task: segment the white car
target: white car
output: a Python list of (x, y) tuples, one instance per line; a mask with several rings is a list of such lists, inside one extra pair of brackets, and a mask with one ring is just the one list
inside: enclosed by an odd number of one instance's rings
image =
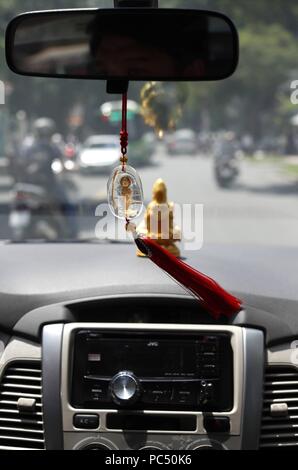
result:
[(198, 141), (195, 132), (190, 129), (181, 129), (172, 134), (169, 139), (167, 145), (167, 150), (170, 155), (196, 155), (198, 151)]
[(80, 153), (78, 162), (80, 170), (87, 171), (97, 171), (108, 172), (119, 161), (120, 155), (120, 145), (118, 136), (110, 135), (95, 135), (89, 137), (86, 141)]

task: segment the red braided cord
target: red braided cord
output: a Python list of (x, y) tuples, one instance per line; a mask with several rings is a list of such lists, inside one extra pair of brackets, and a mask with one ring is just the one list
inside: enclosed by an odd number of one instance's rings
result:
[(128, 140), (127, 121), (127, 93), (122, 94), (122, 128), (120, 134), (120, 142), (122, 155), (126, 155), (127, 153)]

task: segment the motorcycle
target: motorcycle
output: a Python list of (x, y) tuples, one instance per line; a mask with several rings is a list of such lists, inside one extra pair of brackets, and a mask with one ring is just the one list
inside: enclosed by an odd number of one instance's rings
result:
[(13, 189), (13, 193), (11, 209), (9, 216), (9, 225), (11, 232), (11, 238), (15, 241), (22, 241), (30, 239), (45, 239), (51, 241), (68, 238), (70, 235), (70, 231), (62, 211), (57, 202), (50, 198), (48, 192), (43, 188), (37, 185), (22, 183), (17, 183)]
[(240, 173), (240, 151), (236, 149), (235, 145), (231, 143), (224, 143), (217, 147), (215, 151), (214, 158), (214, 171), (215, 179), (217, 183), (220, 188), (230, 188), (234, 184)]

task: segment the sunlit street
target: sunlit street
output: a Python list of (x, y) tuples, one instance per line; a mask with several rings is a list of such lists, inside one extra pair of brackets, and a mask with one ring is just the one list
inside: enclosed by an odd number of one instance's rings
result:
[[(149, 203), (153, 184), (158, 177), (162, 177), (167, 184), (169, 200), (179, 204), (204, 204), (204, 244), (220, 243), (237, 244), (247, 243), (252, 244), (292, 246), (298, 246), (298, 217), (297, 212), (298, 182), (274, 162), (243, 160), (240, 165), (241, 170), (239, 180), (230, 189), (221, 189), (216, 185), (212, 157), (200, 154), (194, 157), (184, 156), (168, 156), (164, 147), (161, 143), (149, 166), (138, 169), (143, 182), (145, 200)], [(95, 215), (96, 205), (107, 202), (106, 189), (108, 175), (93, 174), (83, 175), (78, 172), (73, 172), (67, 176), (74, 186), (79, 208), (80, 238), (95, 238), (95, 227), (98, 219)], [(0, 177), (0, 197), (1, 217), (5, 222), (11, 196), (11, 179), (8, 175)], [(10, 237), (5, 223), (1, 223), (1, 238)]]

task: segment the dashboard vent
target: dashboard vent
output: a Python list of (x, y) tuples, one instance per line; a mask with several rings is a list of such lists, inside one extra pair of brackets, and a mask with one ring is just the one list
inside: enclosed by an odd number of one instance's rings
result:
[[(298, 371), (295, 367), (280, 366), (271, 366), (266, 369), (265, 380), (263, 413), (262, 422), (260, 446), (261, 449), (283, 449), (285, 450), (298, 449)], [(272, 409), (272, 405), (279, 405), (279, 409)]]
[[(11, 362), (5, 369), (0, 382), (0, 450), (40, 450), (44, 449), (44, 432), (43, 427), (42, 404), (41, 377), (41, 365), (40, 361), (19, 361), (17, 362)], [(24, 411), (26, 407), (31, 400), (31, 409)], [(22, 408), (22, 401), (27, 400), (27, 403)]]

